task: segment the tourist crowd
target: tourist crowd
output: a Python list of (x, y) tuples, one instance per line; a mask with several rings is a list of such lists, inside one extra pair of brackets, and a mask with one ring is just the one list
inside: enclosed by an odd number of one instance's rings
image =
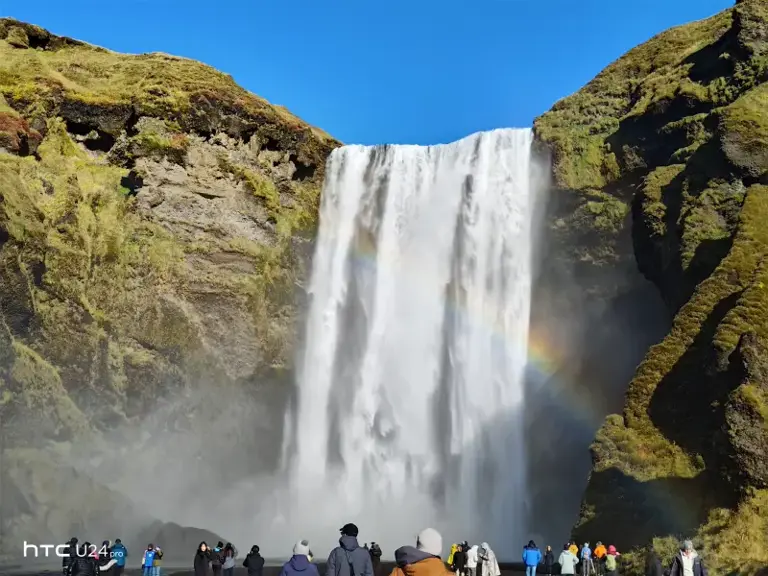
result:
[[(419, 533), (414, 546), (406, 545), (395, 550), (395, 566), (389, 576), (502, 576), (496, 554), (486, 542), (471, 546), (467, 541), (452, 545), (445, 563), (442, 559), (443, 549), (442, 535), (434, 529), (428, 527)], [(619, 553), (613, 545), (606, 546), (598, 541), (593, 550), (587, 541), (580, 549), (575, 542), (568, 542), (556, 558), (551, 546), (547, 546), (543, 553), (531, 540), (523, 549), (521, 559), (526, 568), (526, 576), (562, 574), (588, 576), (612, 576), (620, 573)], [(63, 576), (122, 576), (128, 551), (118, 538), (113, 544), (105, 540), (99, 548), (87, 542), (79, 546), (76, 537), (68, 541), (69, 553), (63, 559)], [(357, 539), (359, 531), (356, 525), (349, 523), (340, 529), (339, 545), (330, 552), (325, 565), (325, 576), (378, 576), (382, 551), (378, 544), (360, 546)], [(239, 551), (232, 545), (219, 542), (214, 548), (201, 541), (194, 556), (193, 564), (194, 576), (233, 576)], [(707, 570), (690, 541), (686, 540), (667, 570), (663, 570), (661, 560), (652, 548), (646, 553), (645, 576), (707, 576)], [(320, 576), (308, 540), (302, 539), (294, 545), (291, 558), (281, 567), (280, 576)], [(163, 553), (162, 548), (150, 543), (141, 555), (142, 576), (160, 576)], [(265, 562), (258, 546), (254, 544), (242, 563), (249, 576), (262, 576)]]

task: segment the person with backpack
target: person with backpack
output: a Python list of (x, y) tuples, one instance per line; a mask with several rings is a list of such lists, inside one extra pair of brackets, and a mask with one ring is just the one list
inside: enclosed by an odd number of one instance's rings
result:
[(607, 548), (601, 543), (603, 542), (598, 541), (595, 548), (593, 552), (594, 560), (594, 565), (597, 576), (603, 576), (605, 569), (605, 557), (607, 553)]
[(582, 565), (581, 572), (582, 576), (589, 576), (594, 575), (594, 565), (592, 561), (592, 551), (589, 546), (589, 542), (585, 542), (581, 550), (580, 558)]
[(542, 558), (542, 554), (532, 539), (523, 550), (522, 559), (526, 567), (526, 576), (535, 576), (537, 568)]
[[(289, 561), (284, 564), (278, 576), (319, 576), (319, 572), (316, 566), (310, 562), (309, 557), (310, 550), (308, 540), (300, 540), (293, 548), (293, 554)], [(363, 548), (360, 548), (367, 554), (369, 553)]]
[(355, 524), (349, 523), (340, 529), (341, 536), (339, 540), (339, 546), (331, 551), (326, 564), (326, 576), (373, 576), (372, 560), (370, 554), (358, 544), (357, 538), (359, 531)]
[(609, 545), (605, 559), (605, 576), (612, 576), (618, 574), (617, 556), (620, 556), (616, 549), (614, 545)]
[(247, 570), (247, 576), (263, 576), (263, 571), (265, 560), (260, 554), (260, 549), (258, 545), (254, 545), (244, 560), (243, 565)]
[(223, 551), (223, 560), (222, 565), (224, 576), (234, 576), (235, 561), (236, 556), (237, 558), (238, 553), (235, 547), (231, 543), (227, 543)]
[(223, 542), (219, 541), (216, 546), (211, 552), (211, 568), (214, 576), (222, 576), (223, 556), (223, 549), (224, 545)]

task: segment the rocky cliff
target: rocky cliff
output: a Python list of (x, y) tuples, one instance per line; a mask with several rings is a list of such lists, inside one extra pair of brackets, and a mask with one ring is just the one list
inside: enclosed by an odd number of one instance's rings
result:
[[(624, 551), (653, 542), (669, 556), (680, 536), (695, 536), (714, 574), (751, 574), (768, 561), (768, 371), (768, 69), (768, 4), (763, 0), (739, 0), (733, 8), (711, 18), (666, 31), (614, 62), (579, 92), (559, 102), (534, 123), (538, 138), (552, 153), (556, 200), (571, 207), (569, 219), (582, 223), (570, 233), (571, 259), (586, 269), (598, 287), (606, 285), (599, 279), (632, 263), (657, 287), (673, 319), (669, 334), (650, 349), (630, 382), (622, 413), (607, 417), (592, 446), (593, 467), (574, 535), (580, 540), (609, 539)], [(637, 568), (629, 554), (629, 572)]]
[[(0, 431), (3, 533), (62, 539), (104, 509), (103, 505), (63, 507), (53, 512), (38, 484), (56, 482), (53, 498), (65, 498), (68, 465), (92, 460), (100, 445), (117, 457), (103, 478), (117, 485), (126, 468), (118, 460), (131, 457), (113, 448), (131, 446), (146, 454), (165, 432), (195, 439), (176, 446), (211, 470), (227, 457), (232, 476), (272, 465), (277, 458), (294, 346), (294, 325), (304, 285), (326, 156), (339, 142), (289, 113), (240, 88), (231, 77), (196, 62), (163, 54), (121, 55), (12, 20), (0, 19)], [(168, 445), (161, 442), (151, 466), (161, 463)], [(230, 461), (235, 449), (251, 451), (252, 457)], [(144, 436), (127, 437), (127, 431), (143, 430)]]

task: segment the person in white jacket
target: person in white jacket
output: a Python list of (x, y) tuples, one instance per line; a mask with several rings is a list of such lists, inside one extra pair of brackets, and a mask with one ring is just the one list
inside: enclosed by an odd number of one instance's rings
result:
[(569, 550), (568, 544), (566, 544), (558, 559), (558, 563), (561, 567), (561, 575), (574, 575), (576, 572), (576, 567), (579, 561), (578, 557)]
[(485, 543), (484, 541), (478, 551), (478, 559), (482, 561), (482, 574), (476, 576), (501, 576), (501, 572), (495, 554), (486, 541)]
[(466, 563), (465, 565), (467, 576), (477, 576), (476, 572), (478, 557), (478, 546), (474, 545), (469, 547), (466, 553)]

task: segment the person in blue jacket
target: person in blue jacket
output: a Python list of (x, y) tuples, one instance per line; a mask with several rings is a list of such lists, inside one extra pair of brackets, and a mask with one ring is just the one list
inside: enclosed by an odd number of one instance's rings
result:
[(293, 547), (293, 555), (290, 560), (283, 565), (279, 576), (319, 576), (317, 566), (311, 563), (309, 559), (310, 552), (308, 540), (302, 540)]
[(113, 576), (122, 576), (124, 569), (128, 553), (126, 547), (122, 543), (121, 539), (117, 538), (112, 548), (112, 552), (111, 556), (116, 562), (113, 568)]
[(532, 539), (523, 550), (522, 559), (526, 566), (526, 576), (535, 576), (537, 567), (541, 561), (542, 555), (540, 551), (536, 546), (535, 542)]
[(152, 576), (153, 570), (153, 564), (155, 557), (155, 550), (154, 546), (151, 542), (147, 548), (144, 552), (142, 562), (142, 566), (143, 576)]

